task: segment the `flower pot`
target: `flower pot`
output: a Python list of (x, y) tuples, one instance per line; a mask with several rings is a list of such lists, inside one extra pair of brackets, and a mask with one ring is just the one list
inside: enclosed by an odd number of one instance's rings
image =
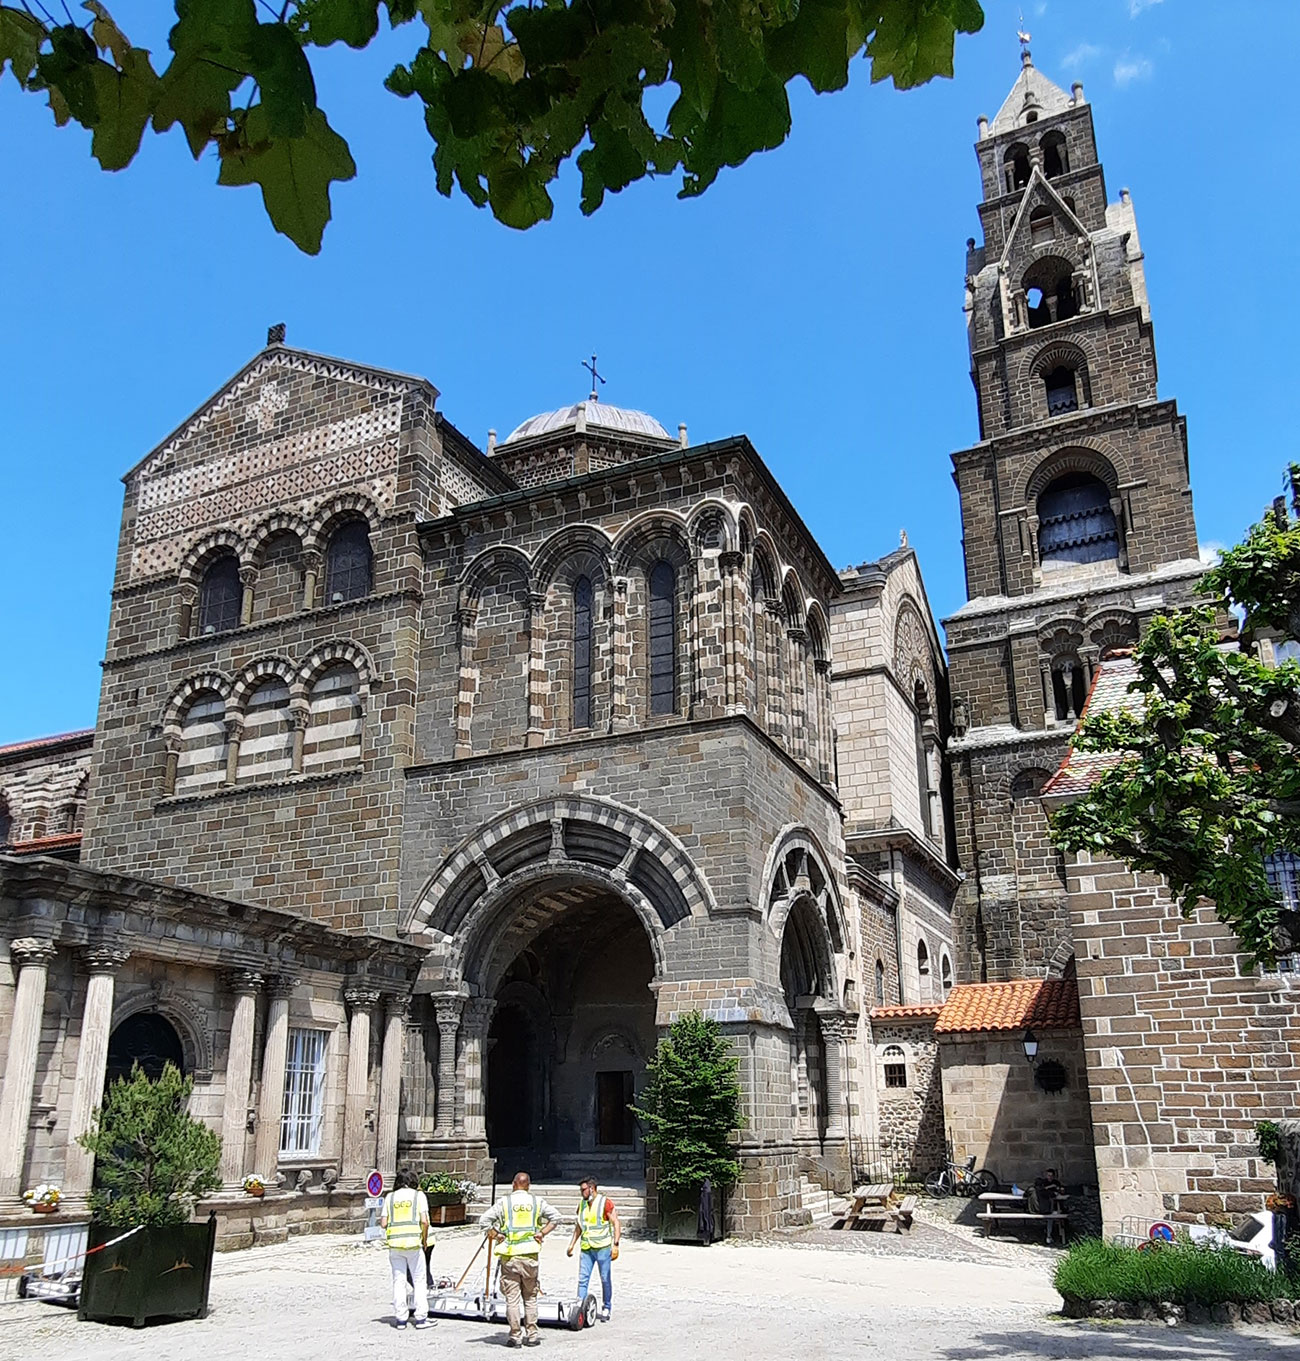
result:
[(49, 1203), (38, 1203), (32, 1202), (29, 1207), (33, 1213), (47, 1214), (56, 1212), (58, 1208), (57, 1204)]
[(127, 1320), (140, 1327), (150, 1318), (206, 1317), (216, 1232), (215, 1213), (205, 1222), (147, 1227), (98, 1253), (94, 1249), (123, 1234), (121, 1229), (92, 1222), (88, 1237), (88, 1252), (80, 1295), (79, 1318), (84, 1321)]
[(262, 1198), (265, 1194), (265, 1187), (246, 1187), (245, 1189), (247, 1194), (256, 1198)]
[(463, 1201), (456, 1201), (452, 1203), (434, 1204), (431, 1200), (429, 1213), (430, 1223), (437, 1225), (448, 1225), (466, 1223), (466, 1207)]
[[(670, 1191), (659, 1190), (659, 1222), (658, 1237), (660, 1242), (700, 1243), (704, 1241), (699, 1231), (699, 1188)], [(724, 1236), (725, 1208), (725, 1194), (714, 1188), (714, 1206), (715, 1228), (712, 1241), (717, 1241)]]

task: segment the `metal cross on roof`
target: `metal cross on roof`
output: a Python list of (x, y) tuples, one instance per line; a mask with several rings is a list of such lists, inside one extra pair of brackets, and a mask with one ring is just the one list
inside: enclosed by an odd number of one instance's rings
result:
[(589, 400), (596, 401), (598, 397), (596, 383), (605, 384), (607, 380), (597, 371), (597, 355), (593, 352), (590, 362), (581, 361), (581, 366), (590, 372), (592, 380), (592, 389)]

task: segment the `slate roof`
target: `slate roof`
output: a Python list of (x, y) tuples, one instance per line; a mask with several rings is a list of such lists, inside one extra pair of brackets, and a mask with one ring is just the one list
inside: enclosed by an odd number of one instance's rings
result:
[(502, 443), (506, 445), (558, 431), (576, 427), (580, 407), (584, 408), (586, 428), (590, 430), (603, 430), (676, 443), (659, 421), (644, 412), (590, 400), (533, 416), (516, 427)]
[(1008, 982), (957, 985), (951, 992), (935, 1025), (935, 1034), (1076, 1028), (1081, 1025), (1077, 985), (1073, 979), (1021, 979)]
[(1072, 106), (1071, 96), (1053, 82), (1044, 76), (1033, 66), (1028, 53), (1025, 53), (1021, 72), (991, 125), (990, 130), (994, 136), (1023, 125), (1022, 115), (1027, 107), (1036, 109), (1040, 119), (1063, 112)]
[(7, 758), (49, 747), (74, 743), (93, 738), (94, 728), (32, 739), (8, 745), (0, 746), (0, 758)]

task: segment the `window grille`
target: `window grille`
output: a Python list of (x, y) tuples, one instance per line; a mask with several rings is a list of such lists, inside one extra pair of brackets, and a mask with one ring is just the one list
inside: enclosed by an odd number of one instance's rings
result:
[(209, 567), (204, 576), (200, 593), (199, 630), (201, 634), (222, 632), (239, 626), (242, 606), (242, 587), (237, 559), (231, 554), (220, 558)]
[[(1265, 874), (1270, 887), (1282, 906), (1289, 911), (1300, 911), (1300, 855), (1284, 851), (1266, 857), (1264, 861)], [(1294, 975), (1300, 973), (1300, 951), (1279, 955), (1276, 962), (1276, 972)]]
[(593, 591), (590, 579), (582, 575), (574, 584), (573, 703), (572, 726), (577, 730), (591, 727), (592, 608)]
[(661, 560), (651, 571), (649, 579), (649, 651), (650, 711), (652, 715), (665, 715), (673, 713), (676, 707), (675, 638), (676, 629), (675, 572), (671, 564)]
[(890, 1045), (882, 1052), (884, 1083), (886, 1088), (907, 1088), (906, 1061), (904, 1051), (900, 1046)]
[(331, 539), (327, 556), (326, 599), (329, 604), (362, 598), (370, 593), (372, 584), (372, 551), (370, 546), (368, 525), (362, 521), (352, 521), (340, 528)]
[[(325, 1030), (289, 1028), (280, 1148), (282, 1154), (314, 1156), (320, 1153), (322, 1129), (326, 1046), (329, 1033)], [(263, 1175), (275, 1170), (266, 1168)]]

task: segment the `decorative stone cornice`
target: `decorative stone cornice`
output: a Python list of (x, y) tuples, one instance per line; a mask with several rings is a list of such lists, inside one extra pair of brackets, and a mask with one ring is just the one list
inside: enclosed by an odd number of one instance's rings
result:
[(21, 968), (32, 967), (48, 967), (56, 952), (57, 947), (54, 941), (48, 938), (30, 937), (23, 937), (12, 940), (10, 944), (10, 957), (12, 962)]
[(850, 855), (865, 852), (900, 851), (932, 875), (951, 892), (955, 892), (965, 877), (947, 864), (939, 847), (910, 828), (901, 826), (885, 826), (858, 830), (846, 830), (846, 848)]

